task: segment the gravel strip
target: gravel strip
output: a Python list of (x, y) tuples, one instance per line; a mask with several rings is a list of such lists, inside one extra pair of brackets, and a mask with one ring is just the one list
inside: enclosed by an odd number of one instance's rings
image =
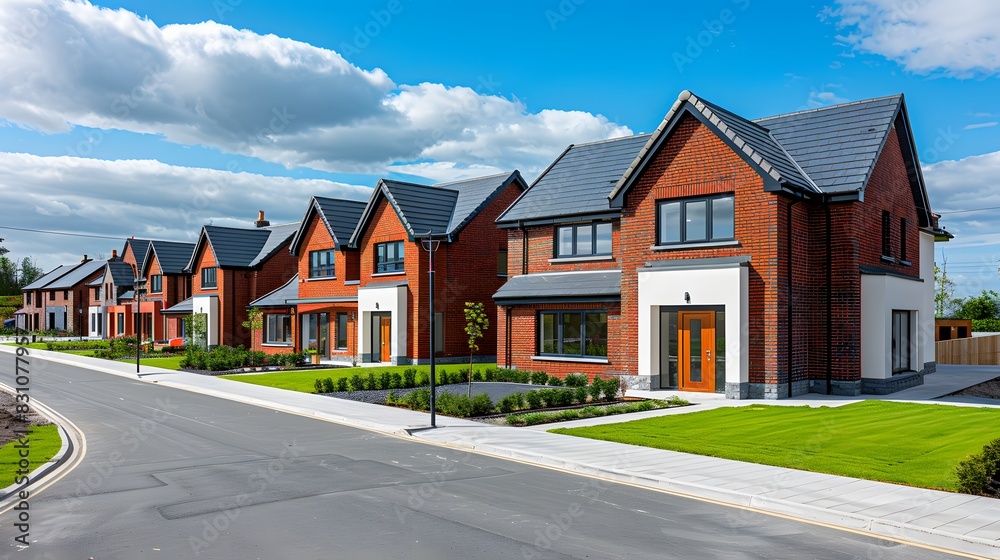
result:
[(996, 399), (1000, 399), (1000, 376), (993, 379), (967, 388), (949, 395)]

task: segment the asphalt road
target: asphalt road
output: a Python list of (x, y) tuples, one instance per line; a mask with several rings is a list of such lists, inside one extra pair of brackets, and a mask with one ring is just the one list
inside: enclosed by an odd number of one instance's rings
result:
[[(17, 547), (14, 511), (0, 515), (0, 558), (77, 559), (349, 559), (604, 558), (903, 560), (953, 558), (946, 554), (833, 529), (522, 464), (439, 447), (63, 365), (32, 363), (31, 395), (65, 415), (87, 434), (87, 456), (75, 470), (30, 501), (30, 548)], [(12, 385), (13, 357), (0, 354), (0, 381)]]

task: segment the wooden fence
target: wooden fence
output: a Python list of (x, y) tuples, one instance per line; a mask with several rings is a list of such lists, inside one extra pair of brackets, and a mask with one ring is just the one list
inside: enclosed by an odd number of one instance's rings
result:
[(1000, 335), (985, 336), (941, 341), (935, 343), (936, 363), (941, 364), (970, 365), (1000, 365)]

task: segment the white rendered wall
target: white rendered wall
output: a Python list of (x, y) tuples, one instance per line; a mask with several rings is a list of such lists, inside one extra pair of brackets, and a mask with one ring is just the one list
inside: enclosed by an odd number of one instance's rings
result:
[(358, 325), (357, 334), (359, 338), (357, 342), (360, 349), (360, 354), (374, 357), (371, 345), (371, 329), (373, 324), (372, 313), (391, 313), (391, 342), (390, 351), (392, 363), (397, 363), (400, 357), (406, 357), (407, 339), (406, 327), (408, 322), (407, 309), (408, 298), (407, 285), (380, 288), (361, 288), (358, 292)]

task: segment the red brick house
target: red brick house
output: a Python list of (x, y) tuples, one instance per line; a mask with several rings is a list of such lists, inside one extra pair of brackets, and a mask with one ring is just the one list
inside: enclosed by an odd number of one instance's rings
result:
[(935, 370), (933, 343), (933, 242), (946, 237), (931, 212), (902, 95), (898, 95), (750, 121), (684, 91), (653, 134), (569, 147), (496, 222), (509, 235), (509, 282), (494, 295), (500, 308), (499, 364), (564, 373), (633, 375), (639, 387), (727, 393), (729, 398), (781, 398), (809, 392), (843, 394), (886, 393), (922, 383), (924, 374)]
[[(496, 309), (490, 297), (505, 281), (507, 241), (506, 233), (496, 228), (493, 222), (527, 187), (519, 172), (509, 173), (429, 186), (383, 179), (378, 183), (349, 240), (349, 250), (357, 252), (358, 272), (354, 275), (350, 253), (342, 259), (346, 266), (345, 278), (357, 278), (356, 295), (357, 324), (355, 337), (360, 362), (401, 364), (427, 363), (430, 359), (428, 257), (419, 240), (429, 234), (441, 242), (434, 256), (435, 271), (436, 357), (445, 362), (466, 360), (469, 356), (465, 332), (464, 305), (468, 301), (485, 303), (492, 330), (496, 324)], [(487, 336), (480, 344), (478, 359), (492, 360), (496, 354), (495, 337)], [(300, 285), (310, 286), (304, 279), (304, 267), (300, 264)]]
[(182, 316), (163, 312), (191, 296), (191, 276), (185, 269), (190, 260), (196, 244), (191, 243), (153, 240), (149, 244), (139, 269), (139, 276), (146, 279), (146, 294), (140, 308), (140, 312), (145, 321), (143, 325), (144, 335), (158, 341), (184, 337)]
[(91, 291), (91, 301), (89, 310), (91, 338), (109, 338), (134, 335), (134, 309), (130, 303), (134, 297), (133, 287), (136, 271), (134, 262), (127, 262), (114, 251), (111, 260), (107, 261), (102, 272), (87, 286)]
[(191, 297), (163, 311), (164, 315), (183, 316), (193, 314), (206, 315), (206, 345), (251, 346), (251, 332), (242, 325), (247, 319), (247, 308), (250, 303), (286, 283), (295, 273), (297, 263), (287, 249), (299, 224), (270, 225), (261, 212), (254, 228), (236, 228), (207, 225), (203, 227), (184, 271), (191, 274)]
[(88, 336), (87, 313), (90, 303), (91, 292), (87, 284), (99, 275), (104, 265), (104, 261), (96, 261), (84, 256), (81, 262), (74, 265), (60, 266), (22, 289), (23, 306), (21, 315), (23, 323), (18, 326), (31, 331), (51, 330), (56, 331), (64, 331), (71, 336)]

